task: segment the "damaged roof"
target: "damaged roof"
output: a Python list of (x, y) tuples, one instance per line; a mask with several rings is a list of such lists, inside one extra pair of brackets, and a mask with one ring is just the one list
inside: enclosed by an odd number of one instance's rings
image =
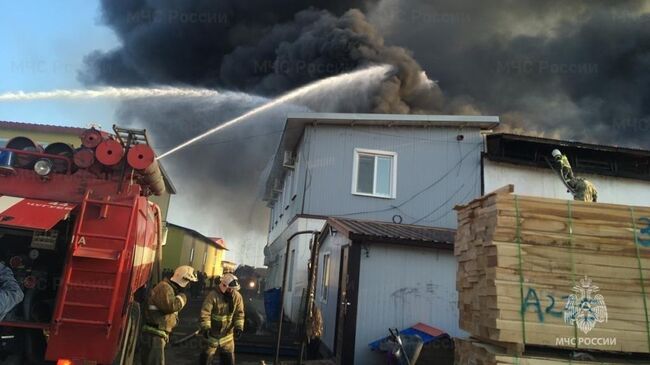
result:
[(542, 168), (550, 168), (548, 161), (551, 157), (551, 151), (556, 148), (560, 149), (568, 158), (575, 172), (596, 174), (606, 176), (621, 177), (645, 180), (650, 180), (650, 151), (646, 150), (577, 142), (504, 133), (495, 133), (486, 136), (486, 151), (485, 155), (489, 160)]
[(327, 232), (329, 226), (335, 230), (341, 232), (347, 237), (352, 240), (358, 240), (375, 242), (379, 243), (412, 244), (438, 246), (445, 248), (452, 249), (456, 230), (415, 225), (399, 224), (385, 222), (350, 219), (331, 217), (327, 219), (324, 232)]

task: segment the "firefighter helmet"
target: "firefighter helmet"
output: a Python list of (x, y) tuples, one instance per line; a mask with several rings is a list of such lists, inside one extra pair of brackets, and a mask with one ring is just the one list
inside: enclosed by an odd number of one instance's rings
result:
[(240, 285), (238, 281), (238, 279), (234, 274), (230, 273), (225, 273), (227, 274), (222, 275), (220, 279), (220, 282), (229, 288), (231, 288), (235, 290), (240, 290)]
[(552, 156), (555, 158), (557, 158), (561, 156), (562, 155), (560, 151), (558, 149), (554, 149), (552, 152)]
[(190, 282), (197, 282), (198, 280), (193, 267), (186, 265), (177, 267), (171, 279), (171, 281), (176, 283), (182, 287), (186, 287)]

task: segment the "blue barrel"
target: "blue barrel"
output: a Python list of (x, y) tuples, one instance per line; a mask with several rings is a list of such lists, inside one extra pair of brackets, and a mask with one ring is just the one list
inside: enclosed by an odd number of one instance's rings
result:
[(264, 303), (267, 322), (278, 322), (280, 314), (281, 308), (280, 309), (281, 301), (281, 288), (274, 288), (264, 291)]

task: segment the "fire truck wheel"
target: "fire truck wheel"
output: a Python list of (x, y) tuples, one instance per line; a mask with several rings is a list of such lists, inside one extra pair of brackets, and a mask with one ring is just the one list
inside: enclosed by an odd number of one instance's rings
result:
[(140, 306), (138, 302), (134, 302), (129, 306), (127, 322), (120, 343), (120, 347), (113, 363), (113, 365), (134, 365), (134, 360), (136, 347), (140, 324)]

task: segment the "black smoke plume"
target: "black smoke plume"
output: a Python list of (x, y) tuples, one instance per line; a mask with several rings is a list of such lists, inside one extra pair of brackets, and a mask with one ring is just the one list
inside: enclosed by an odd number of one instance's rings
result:
[[(506, 130), (612, 144), (647, 147), (647, 135), (650, 130), (650, 23), (649, 6), (642, 0), (509, 1), (433, 0), (371, 0), (365, 1), (287, 0), (277, 1), (255, 0), (101, 0), (101, 20), (116, 32), (121, 44), (114, 50), (93, 52), (87, 56), (79, 78), (88, 85), (145, 85), (170, 84), (225, 89), (272, 97), (306, 83), (375, 63), (389, 63), (396, 71), (356, 103), (349, 101), (328, 112), (359, 111), (393, 113), (450, 113), (499, 115)], [(173, 167), (177, 176), (185, 176), (198, 160), (210, 159), (212, 166), (192, 188), (199, 197), (211, 193), (211, 186), (216, 186), (218, 219), (236, 221), (240, 228), (253, 221), (252, 231), (262, 232), (266, 224), (253, 217), (260, 207), (251, 205), (255, 197), (248, 194), (274, 149), (277, 138), (263, 142), (233, 142), (215, 155), (207, 144), (194, 147), (194, 153), (179, 153)], [(171, 146), (232, 116), (249, 104), (234, 103), (231, 107), (202, 109), (193, 103), (169, 102), (155, 108), (136, 104), (124, 104), (120, 117), (129, 122), (147, 125), (157, 139)], [(241, 134), (249, 136), (259, 134), (253, 129)], [(244, 151), (241, 160), (234, 151)], [(201, 199), (191, 201), (199, 207)]]

